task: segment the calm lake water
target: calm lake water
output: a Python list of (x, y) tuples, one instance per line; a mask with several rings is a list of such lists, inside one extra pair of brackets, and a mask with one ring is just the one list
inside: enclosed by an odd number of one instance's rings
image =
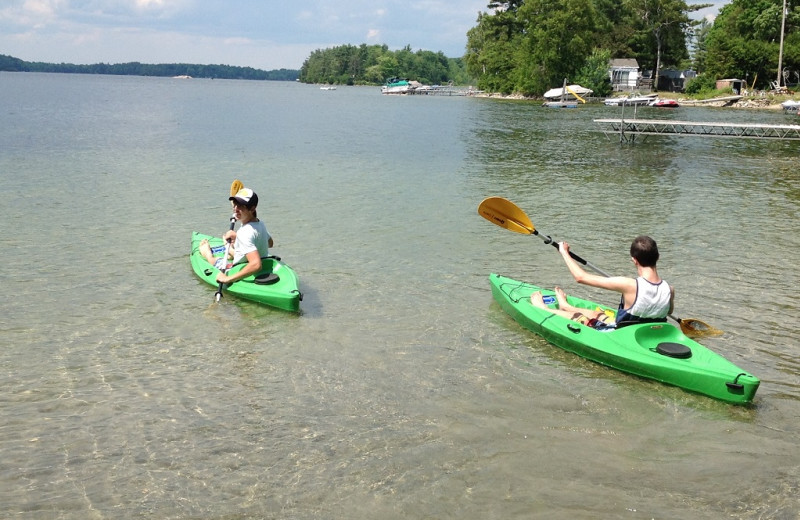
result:
[[(654, 137), (630, 146), (603, 135), (592, 119), (619, 116), (619, 108), (587, 106), (574, 110), (550, 110), (533, 103), (457, 97), (386, 97), (376, 88), (351, 87), (330, 91), (293, 83), (0, 73), (0, 196), (4, 295), (0, 320), (0, 517), (20, 519), (223, 518), (636, 519), (794, 519), (800, 515), (800, 306), (798, 269), (800, 188), (799, 142)], [(736, 407), (605, 368), (560, 350), (516, 325), (492, 300), (487, 275), (495, 272), (609, 302), (615, 297), (575, 285), (555, 250), (538, 239), (502, 231), (476, 215), (481, 199), (495, 195), (510, 198), (528, 213), (540, 232), (570, 242), (574, 251), (609, 272), (634, 275), (626, 250), (634, 235), (654, 235), (661, 249), (660, 273), (677, 288), (676, 316), (700, 318), (726, 332), (703, 343), (762, 379), (754, 404)], [(230, 298), (214, 304), (214, 289), (195, 278), (188, 261), (190, 232), (222, 233), (229, 224), (228, 187), (237, 177), (260, 194), (259, 214), (275, 237), (274, 251), (297, 270), (305, 296), (298, 316)], [(780, 112), (682, 107), (671, 113), (639, 108), (639, 117), (798, 124)]]

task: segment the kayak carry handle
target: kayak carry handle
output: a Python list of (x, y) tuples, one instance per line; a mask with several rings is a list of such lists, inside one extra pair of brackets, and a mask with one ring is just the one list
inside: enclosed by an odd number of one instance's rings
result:
[(745, 386), (737, 382), (741, 376), (746, 376), (746, 373), (741, 373), (736, 376), (733, 382), (726, 382), (726, 386), (730, 389), (737, 392), (743, 392)]
[(568, 325), (567, 323), (567, 327), (570, 332), (577, 334), (581, 332), (581, 328), (576, 325), (572, 325), (570, 322)]

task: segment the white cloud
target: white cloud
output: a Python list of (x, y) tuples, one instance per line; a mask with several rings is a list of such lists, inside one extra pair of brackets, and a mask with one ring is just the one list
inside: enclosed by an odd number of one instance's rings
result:
[(222, 63), (263, 68), (299, 68), (311, 52), (317, 49), (346, 44), (385, 44), (395, 49), (409, 45), (414, 49), (441, 51), (450, 56), (460, 56), (464, 50), (467, 30), (474, 25), (479, 10), (485, 10), (487, 0), (448, 1), (414, 0), (410, 3), (397, 0), (298, 0), (281, 3), (263, 0), (0, 0), (0, 53), (31, 61), (84, 63), (140, 61), (146, 63), (182, 62), (201, 63)]

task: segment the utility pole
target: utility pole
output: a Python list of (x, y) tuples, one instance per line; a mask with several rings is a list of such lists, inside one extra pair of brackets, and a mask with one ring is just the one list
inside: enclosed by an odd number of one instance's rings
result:
[(783, 0), (782, 17), (780, 38), (779, 57), (778, 61), (777, 80), (776, 85), (778, 90), (780, 90), (782, 78), (782, 60), (783, 56), (784, 36), (786, 13), (786, 0)]

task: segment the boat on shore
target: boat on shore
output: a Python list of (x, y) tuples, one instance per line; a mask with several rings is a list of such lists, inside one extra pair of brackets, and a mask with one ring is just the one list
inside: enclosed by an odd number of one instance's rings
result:
[(588, 96), (592, 94), (592, 90), (576, 84), (572, 85), (566, 85), (566, 77), (561, 88), (556, 88), (546, 91), (543, 96), (546, 100), (542, 106), (553, 108), (577, 108), (579, 102), (586, 103), (585, 99), (581, 96)]
[[(521, 325), (559, 347), (590, 360), (630, 374), (658, 381), (731, 403), (744, 404), (752, 401), (761, 381), (721, 356), (686, 336), (678, 327), (666, 322), (637, 324), (611, 330), (601, 331), (555, 314), (530, 304), (530, 295), (540, 290), (550, 308), (557, 305), (554, 293), (532, 284), (519, 281), (493, 273), (489, 276), (493, 297), (508, 314)], [(568, 295), (568, 303), (577, 307), (614, 313), (616, 309)]]
[[(224, 287), (224, 295), (230, 294), (265, 305), (288, 311), (295, 312), (299, 311), (299, 306), (302, 296), (298, 284), (298, 279), (294, 271), (278, 257), (270, 256), (262, 259), (262, 270), (256, 273)], [(217, 287), (216, 277), (220, 271), (206, 261), (199, 251), (199, 246), (203, 239), (207, 240), (215, 253), (219, 250), (219, 256), (224, 255), (225, 247), (222, 238), (193, 232), (191, 239), (191, 247), (190, 260), (193, 270), (199, 278), (210, 285)], [(247, 263), (241, 263), (230, 268), (229, 274), (234, 274), (243, 268)]]
[(626, 96), (607, 98), (604, 101), (604, 105), (609, 106), (639, 106), (648, 105), (657, 98), (657, 94), (649, 94), (651, 95), (635, 96)]
[(782, 101), (781, 106), (786, 113), (796, 114), (800, 115), (800, 101), (792, 100), (787, 100), (783, 102)]
[(661, 108), (676, 108), (680, 106), (677, 100), (673, 99), (665, 99), (657, 98), (650, 102), (649, 106)]

